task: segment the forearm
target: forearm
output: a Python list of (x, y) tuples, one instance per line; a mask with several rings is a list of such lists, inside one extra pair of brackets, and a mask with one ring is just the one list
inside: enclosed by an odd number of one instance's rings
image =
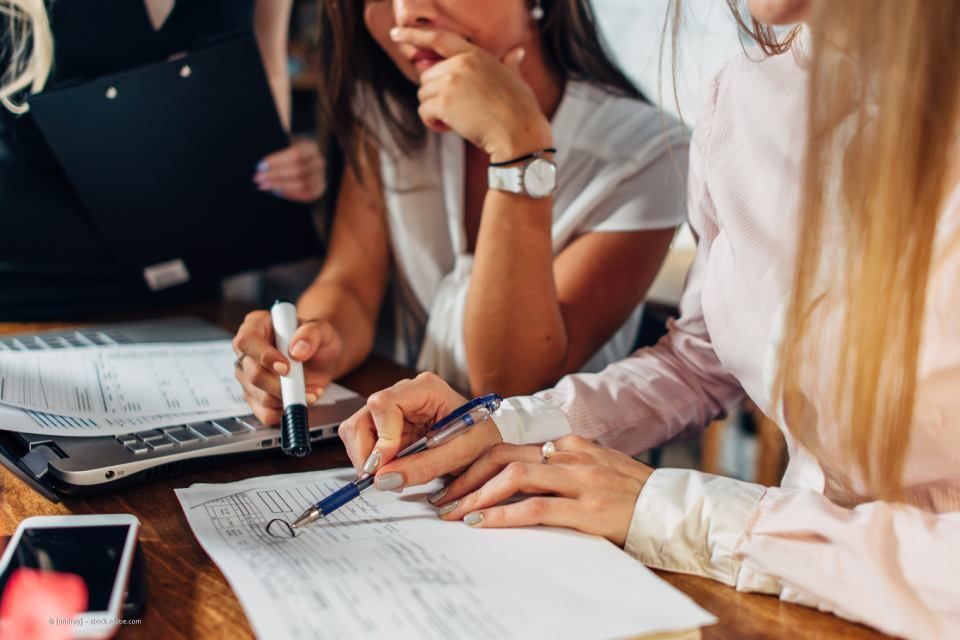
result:
[(550, 199), (538, 200), (491, 190), (486, 196), (468, 293), (463, 331), (472, 387), (474, 391), (496, 391), (505, 394), (529, 393), (552, 383), (560, 371), (565, 358), (568, 341), (553, 274), (553, 254), (551, 238), (552, 203)]
[(334, 378), (342, 376), (360, 365), (371, 352), (375, 335), (376, 311), (367, 309), (359, 298), (346, 286), (323, 277), (322, 273), (317, 279), (302, 295), (297, 303), (298, 316), (303, 320), (324, 320), (334, 327), (343, 346), (335, 368)]
[(256, 37), (271, 91), (280, 120), (285, 130), (290, 130), (292, 105), (291, 85), (287, 63), (287, 35), (292, 7), (292, 0), (258, 0), (255, 6), (254, 24)]

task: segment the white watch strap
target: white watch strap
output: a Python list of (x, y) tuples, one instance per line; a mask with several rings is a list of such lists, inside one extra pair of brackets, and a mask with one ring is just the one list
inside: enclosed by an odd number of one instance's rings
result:
[(523, 185), (522, 174), (524, 167), (491, 167), (488, 168), (488, 188), (490, 189), (520, 194), (524, 192)]

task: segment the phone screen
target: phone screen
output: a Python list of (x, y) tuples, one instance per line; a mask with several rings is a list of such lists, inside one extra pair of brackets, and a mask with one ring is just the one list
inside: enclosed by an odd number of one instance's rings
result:
[(86, 583), (89, 595), (87, 611), (106, 611), (118, 572), (124, 548), (130, 529), (129, 525), (105, 525), (100, 526), (36, 528), (28, 528), (23, 531), (9, 563), (0, 575), (0, 594), (5, 588), (8, 580), (16, 569), (22, 567), (76, 574), (82, 577)]

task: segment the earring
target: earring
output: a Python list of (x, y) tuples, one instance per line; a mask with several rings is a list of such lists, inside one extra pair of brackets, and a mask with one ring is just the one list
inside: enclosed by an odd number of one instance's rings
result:
[(534, 20), (539, 21), (543, 19), (544, 15), (544, 10), (542, 4), (542, 0), (535, 0), (534, 6), (531, 11), (531, 16)]

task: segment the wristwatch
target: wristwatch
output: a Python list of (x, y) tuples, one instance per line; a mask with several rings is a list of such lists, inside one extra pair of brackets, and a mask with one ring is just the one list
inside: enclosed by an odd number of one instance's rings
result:
[(534, 199), (542, 199), (550, 196), (557, 190), (557, 165), (544, 154), (553, 150), (545, 150), (532, 153), (526, 156), (502, 163), (491, 163), (488, 169), (488, 185), (489, 189), (524, 195)]

